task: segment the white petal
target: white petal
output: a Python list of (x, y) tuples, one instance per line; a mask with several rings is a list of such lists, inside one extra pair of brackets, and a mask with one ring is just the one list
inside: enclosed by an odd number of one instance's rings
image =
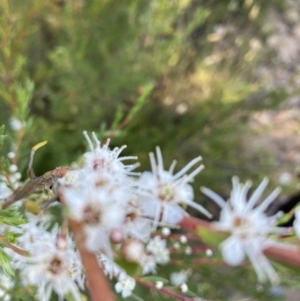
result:
[(209, 189), (205, 187), (201, 187), (201, 189), (202, 193), (203, 193), (210, 198), (221, 208), (223, 208), (224, 207), (226, 203), (224, 199), (216, 193)]
[(174, 224), (178, 224), (187, 213), (178, 205), (176, 204), (172, 204), (164, 206), (162, 222), (168, 224), (172, 225)]
[(244, 261), (245, 255), (241, 241), (239, 240), (235, 237), (232, 236), (227, 239), (221, 244), (222, 254), (224, 261), (230, 265), (235, 266), (239, 265)]
[(263, 180), (254, 192), (250, 198), (246, 207), (246, 210), (251, 210), (255, 205), (261, 196), (267, 185), (269, 181), (268, 178), (264, 178)]

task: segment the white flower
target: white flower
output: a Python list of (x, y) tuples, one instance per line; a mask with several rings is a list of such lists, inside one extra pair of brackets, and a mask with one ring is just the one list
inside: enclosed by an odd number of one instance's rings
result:
[(146, 247), (147, 251), (154, 255), (154, 256), (156, 263), (160, 264), (164, 264), (168, 263), (170, 258), (169, 255), (169, 251), (166, 245), (166, 240), (162, 240), (159, 236), (155, 236), (154, 238), (150, 240)]
[(173, 224), (179, 223), (183, 217), (187, 214), (179, 204), (183, 204), (191, 206), (207, 216), (211, 217), (210, 213), (200, 205), (193, 201), (194, 195), (192, 187), (188, 183), (205, 167), (201, 165), (194, 170), (190, 175), (186, 175), (187, 171), (201, 160), (201, 157), (198, 157), (193, 160), (180, 171), (174, 175), (173, 172), (177, 161), (173, 162), (169, 170), (164, 170), (162, 154), (158, 146), (156, 149), (157, 163), (153, 153), (150, 153), (150, 159), (152, 170), (152, 172), (143, 172), (138, 182), (142, 194), (144, 193), (142, 205), (141, 203), (143, 211), (147, 216), (152, 217), (157, 224), (161, 218), (162, 223)]
[(141, 209), (139, 207), (139, 203), (134, 200), (128, 202), (126, 217), (126, 221), (125, 223), (124, 228), (127, 234), (131, 237), (136, 238), (140, 240), (145, 242), (148, 241), (152, 232), (152, 220), (144, 216)]
[(135, 287), (135, 280), (124, 273), (120, 273), (118, 281), (119, 280), (115, 285), (115, 289), (117, 292), (118, 293), (122, 293), (122, 297), (125, 298), (129, 297), (132, 293), (132, 292)]
[(89, 145), (91, 151), (84, 154), (85, 162), (84, 167), (92, 170), (96, 170), (102, 173), (105, 172), (115, 176), (118, 180), (122, 181), (126, 176), (131, 175), (137, 174), (130, 172), (140, 164), (135, 164), (127, 166), (122, 163), (122, 161), (129, 160), (135, 160), (138, 158), (133, 156), (122, 157), (118, 157), (121, 153), (127, 146), (123, 146), (120, 148), (115, 148), (112, 150), (109, 149), (109, 144), (110, 140), (108, 139), (106, 143), (102, 147), (99, 140), (93, 131), (92, 135), (96, 145), (96, 149), (86, 131), (83, 132), (83, 133)]
[(184, 271), (186, 270), (183, 270), (179, 272), (175, 272), (171, 273), (170, 277), (170, 281), (173, 286), (178, 286), (188, 281), (188, 277), (190, 274), (190, 270)]
[(104, 273), (107, 276), (111, 279), (116, 276), (121, 274), (123, 271), (115, 262), (103, 254), (100, 254), (98, 257), (98, 262), (102, 265)]
[(277, 196), (280, 192), (279, 188), (275, 189), (263, 202), (256, 206), (258, 201), (267, 185), (268, 180), (265, 178), (254, 192), (247, 203), (247, 194), (251, 185), (250, 181), (245, 184), (240, 184), (238, 178), (234, 176), (233, 181), (233, 187), (229, 201), (227, 203), (218, 195), (212, 191), (206, 188), (201, 188), (202, 192), (216, 202), (221, 208), (220, 221), (214, 224), (220, 230), (231, 232), (231, 234), (226, 240), (222, 242), (221, 247), (223, 257), (226, 262), (231, 265), (240, 265), (247, 256), (252, 264), (260, 281), (264, 281), (268, 278), (272, 283), (276, 283), (280, 280), (272, 266), (264, 255), (263, 250), (275, 242), (268, 238), (268, 235), (274, 233), (280, 233), (281, 229), (273, 226), (276, 217), (268, 217), (263, 213), (266, 209)]
[(99, 189), (96, 187), (89, 189), (89, 187), (84, 188), (71, 188), (63, 187), (61, 190), (66, 204), (69, 208), (69, 214), (72, 219), (83, 222), (86, 235), (86, 245), (89, 250), (93, 252), (101, 250), (110, 257), (113, 256), (110, 244), (109, 237), (110, 231), (118, 227), (121, 227), (125, 220), (126, 214), (125, 208), (120, 205), (117, 200), (122, 197), (127, 197), (121, 193), (121, 194), (117, 191), (111, 191), (105, 188)]
[(41, 252), (41, 250), (48, 250), (49, 244), (51, 245), (55, 240), (58, 233), (58, 228), (53, 229), (51, 233), (46, 231), (49, 225), (49, 221), (45, 215), (37, 216), (27, 214), (28, 222), (19, 226), (19, 229), (16, 230), (16, 232), (20, 232), (22, 235), (17, 238), (17, 242), (19, 247), (26, 250), (33, 252)]
[(144, 254), (141, 258), (140, 263), (139, 261), (141, 268), (142, 266), (142, 273), (143, 275), (151, 273), (156, 273), (156, 261), (154, 256), (149, 254)]
[(155, 287), (158, 289), (162, 289), (164, 285), (165, 284), (161, 281), (157, 281), (155, 284)]
[[(71, 293), (75, 301), (81, 301), (80, 293), (75, 282), (80, 275), (77, 273), (71, 273), (79, 263), (79, 259), (75, 252), (70, 250), (64, 251), (58, 250), (53, 246), (42, 252), (35, 252), (35, 254), (28, 259), (28, 263), (22, 270), (23, 279), (26, 284), (37, 286), (37, 294), (40, 301), (49, 301), (52, 291), (55, 291), (62, 300), (65, 294)], [(82, 279), (78, 279), (79, 284)]]

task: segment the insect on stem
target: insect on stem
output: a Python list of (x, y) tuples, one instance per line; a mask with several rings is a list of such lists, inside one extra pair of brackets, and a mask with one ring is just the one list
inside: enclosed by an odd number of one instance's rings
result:
[(32, 149), (30, 154), (30, 158), (29, 162), (28, 171), (30, 179), (24, 187), (19, 187), (14, 191), (12, 195), (2, 201), (2, 209), (5, 209), (14, 203), (20, 200), (29, 196), (33, 193), (37, 191), (43, 190), (43, 189), (47, 191), (52, 190), (55, 195), (49, 199), (45, 200), (45, 204), (48, 205), (58, 200), (57, 192), (58, 178), (63, 177), (70, 168), (66, 167), (60, 167), (53, 170), (46, 172), (43, 176), (36, 177), (33, 168), (33, 162), (35, 151), (46, 144), (47, 142), (46, 140), (35, 145)]

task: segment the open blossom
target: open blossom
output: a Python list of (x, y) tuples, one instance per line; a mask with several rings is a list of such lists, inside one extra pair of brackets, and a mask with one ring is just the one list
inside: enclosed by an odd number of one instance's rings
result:
[(126, 220), (124, 225), (124, 229), (127, 235), (130, 237), (136, 238), (142, 241), (147, 242), (149, 239), (153, 229), (152, 224), (153, 224), (152, 220), (144, 216), (144, 215), (141, 208), (139, 207), (140, 203), (133, 199), (128, 202), (128, 203), (126, 215)]
[(82, 266), (78, 254), (70, 247), (61, 249), (56, 245), (57, 239), (52, 239), (43, 244), (44, 247), (38, 247), (35, 244), (30, 252), (30, 256), (23, 259), (25, 264), (21, 267), (21, 272), (23, 276), (24, 285), (35, 285), (37, 288), (37, 296), (39, 300), (44, 301), (50, 300), (52, 290), (56, 292), (61, 300), (63, 299), (64, 295), (71, 293), (75, 301), (80, 301), (81, 299), (78, 287), (79, 286), (83, 288)]
[(141, 258), (139, 263), (142, 268), (142, 273), (143, 275), (151, 273), (156, 273), (156, 263), (155, 256), (154, 256), (150, 254), (144, 254)]
[(104, 189), (98, 192), (97, 188), (91, 189), (81, 189), (63, 188), (62, 192), (65, 202), (69, 209), (69, 214), (70, 218), (83, 223), (84, 230), (86, 234), (86, 246), (90, 251), (95, 252), (100, 250), (110, 257), (113, 257), (109, 239), (109, 233), (114, 229), (122, 226), (126, 216), (126, 210), (117, 202), (119, 196), (118, 192), (116, 192)]
[(167, 241), (160, 238), (160, 236), (155, 236), (154, 238), (150, 240), (146, 247), (147, 251), (151, 253), (154, 256), (156, 263), (163, 264), (164, 264), (168, 263), (170, 258), (169, 255), (169, 250), (167, 247)]
[(176, 163), (176, 161), (173, 162), (169, 170), (165, 170), (164, 168), (162, 155), (160, 149), (156, 147), (157, 163), (153, 153), (150, 153), (150, 159), (152, 170), (152, 172), (143, 172), (138, 182), (138, 184), (141, 190), (142, 198), (141, 206), (146, 216), (152, 217), (157, 224), (160, 219), (162, 223), (177, 224), (187, 214), (179, 204), (189, 205), (207, 216), (211, 218), (211, 215), (205, 208), (193, 201), (194, 195), (192, 187), (188, 183), (204, 168), (203, 164), (199, 166), (190, 174), (186, 176), (186, 172), (201, 160), (201, 157), (197, 157), (176, 174), (173, 174)]
[(173, 286), (178, 286), (187, 282), (189, 275), (190, 277), (191, 271), (189, 270), (182, 270), (178, 272), (175, 272), (171, 273), (170, 277), (170, 281)]
[(131, 160), (135, 160), (138, 158), (133, 156), (118, 157), (121, 153), (127, 146), (123, 146), (120, 148), (117, 147), (110, 151), (109, 144), (110, 140), (108, 139), (106, 143), (102, 147), (99, 140), (93, 131), (92, 135), (96, 145), (95, 148), (90, 138), (84, 130), (85, 139), (86, 137), (90, 148), (90, 152), (85, 153), (84, 156), (85, 161), (84, 163), (84, 167), (91, 170), (96, 170), (102, 173), (106, 173), (111, 175), (115, 177), (115, 180), (123, 180), (129, 175), (136, 175), (131, 171), (136, 168), (139, 164), (128, 165), (124, 165), (122, 161)]
[(0, 276), (0, 281), (1, 285), (0, 292), (0, 296), (1, 300), (5, 301), (9, 301), (12, 300), (11, 295), (7, 292), (13, 287), (14, 283), (13, 279), (12, 279), (1, 273)]
[(115, 290), (119, 293), (121, 293), (123, 298), (125, 298), (129, 297), (132, 293), (132, 292), (135, 287), (135, 280), (126, 274), (125, 273), (121, 273), (119, 276), (119, 280), (116, 284), (115, 286)]
[(202, 192), (216, 202), (221, 208), (220, 220), (214, 224), (218, 229), (228, 232), (231, 234), (226, 240), (221, 243), (221, 248), (223, 257), (226, 262), (231, 265), (240, 265), (247, 255), (254, 268), (259, 280), (264, 281), (268, 278), (273, 284), (279, 281), (277, 274), (268, 260), (263, 253), (264, 248), (276, 243), (267, 236), (273, 233), (280, 233), (281, 229), (273, 226), (277, 216), (268, 217), (263, 213), (266, 209), (277, 196), (280, 192), (279, 188), (275, 189), (263, 202), (257, 205), (257, 203), (269, 181), (265, 178), (247, 201), (247, 194), (251, 185), (250, 181), (243, 185), (240, 183), (237, 177), (233, 177), (233, 187), (230, 198), (227, 202), (214, 192), (206, 188), (201, 188)]

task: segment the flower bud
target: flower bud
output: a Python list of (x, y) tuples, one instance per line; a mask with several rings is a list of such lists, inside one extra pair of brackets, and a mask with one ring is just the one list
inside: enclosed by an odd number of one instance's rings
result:
[(125, 231), (124, 233), (123, 229), (119, 228), (115, 228), (110, 231), (110, 235), (109, 236), (111, 243), (116, 244), (122, 243), (125, 240), (126, 236)]
[(144, 247), (143, 243), (137, 240), (132, 240), (125, 242), (122, 247), (122, 249), (125, 259), (129, 262), (139, 262), (141, 259), (144, 253)]

